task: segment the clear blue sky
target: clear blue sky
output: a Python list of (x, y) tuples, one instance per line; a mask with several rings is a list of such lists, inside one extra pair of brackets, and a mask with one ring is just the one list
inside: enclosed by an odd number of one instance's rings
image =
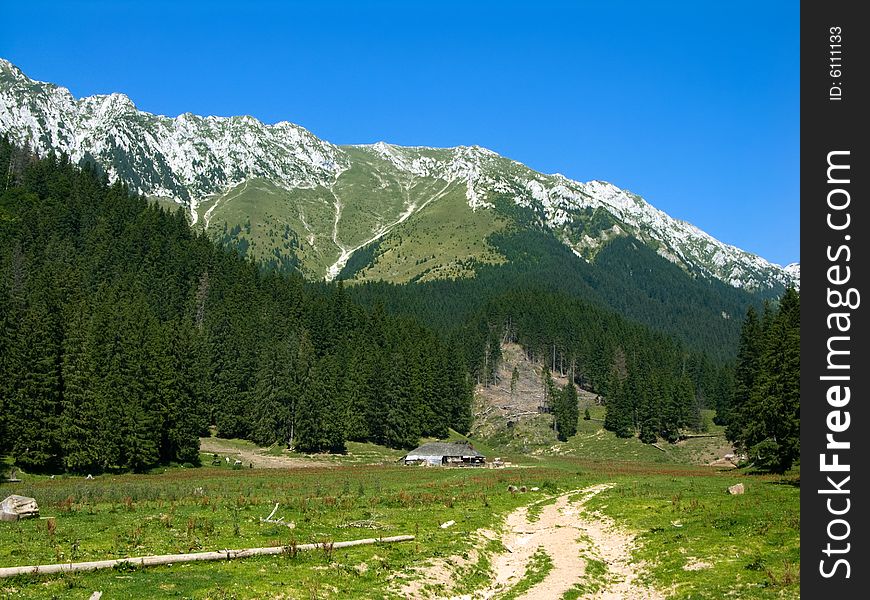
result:
[(577, 180), (604, 179), (640, 194), (673, 216), (688, 220), (716, 237), (782, 264), (799, 260), (799, 2), (689, 2), (600, 0), (596, 2), (374, 2), (223, 2), (28, 2), (3, 2), (0, 53), (34, 78), (62, 84), (78, 96), (117, 91), (127, 93), (141, 110), (170, 115), (186, 112), (222, 115), (250, 114), (266, 122), (289, 120), (334, 143), (388, 142), (411, 145), (482, 145), (544, 172), (560, 172)]

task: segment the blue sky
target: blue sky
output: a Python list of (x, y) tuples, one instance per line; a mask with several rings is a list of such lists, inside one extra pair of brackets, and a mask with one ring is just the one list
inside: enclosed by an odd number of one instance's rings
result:
[(799, 260), (799, 2), (633, 2), (616, 0), (592, 2), (330, 2), (42, 2), (4, 2), (0, 53), (34, 78), (63, 84), (76, 96), (117, 91), (127, 93), (141, 110), (163, 114), (249, 114), (267, 122), (289, 120), (334, 143), (362, 143), (383, 140), (398, 144), (443, 146), (479, 144), (545, 172), (560, 172), (576, 180), (604, 179), (645, 196), (652, 204), (728, 242), (782, 264)]

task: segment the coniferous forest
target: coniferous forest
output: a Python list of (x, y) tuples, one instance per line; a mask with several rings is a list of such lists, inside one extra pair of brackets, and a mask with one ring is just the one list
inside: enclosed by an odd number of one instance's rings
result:
[(267, 272), (193, 233), (182, 210), (171, 213), (129, 193), (122, 184), (111, 185), (92, 167), (79, 168), (57, 158), (38, 159), (3, 142), (0, 146), (0, 173), (8, 174), (0, 201), (0, 445), (25, 469), (49, 471), (141, 470), (170, 461), (198, 463), (198, 438), (213, 424), (221, 436), (247, 438), (262, 444), (290, 444), (302, 451), (342, 451), (346, 440), (371, 440), (395, 447), (412, 447), (421, 435), (444, 436), (449, 426), (463, 432), (470, 426), (471, 383), (461, 347), (413, 321), (362, 308), (349, 301), (342, 285), (313, 285), (297, 277)]
[(445, 437), (449, 428), (466, 433), (472, 424), (472, 386), (491, 384), (497, 376), (502, 343), (520, 343), (529, 358), (570, 379), (567, 387), (549, 389), (557, 434), (563, 440), (575, 434), (579, 415), (575, 384), (599, 394), (607, 404), (606, 428), (623, 437), (638, 435), (643, 442), (676, 441), (683, 429), (703, 430), (702, 408), (716, 408), (738, 445), (766, 454), (789, 455), (772, 423), (750, 427), (756, 411), (769, 411), (780, 382), (781, 340), (797, 334), (793, 308), (797, 294), (788, 291), (778, 312), (743, 328), (736, 373), (727, 347), (707, 352), (683, 339), (699, 317), (687, 311), (670, 325), (662, 312), (632, 321), (600, 302), (603, 291), (584, 298), (583, 286), (552, 285), (553, 279), (525, 277), (519, 261), (513, 277), (498, 278), (488, 271), (475, 280), (418, 285), (315, 283), (273, 265), (255, 264), (192, 229), (182, 209), (171, 212), (112, 183), (93, 165), (74, 166), (62, 157), (39, 158), (0, 139), (0, 238), (0, 452), (9, 452), (19, 466), (36, 471), (144, 470), (161, 463), (198, 463), (200, 438), (213, 426), (221, 437), (249, 439), (261, 445), (280, 444), (305, 452), (343, 452), (347, 440), (372, 441), (396, 448), (412, 448), (422, 436)]

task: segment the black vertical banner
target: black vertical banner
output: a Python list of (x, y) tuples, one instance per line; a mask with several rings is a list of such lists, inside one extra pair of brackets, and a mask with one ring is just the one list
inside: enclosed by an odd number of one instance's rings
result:
[(867, 243), (870, 236), (868, 126), (870, 106), (866, 83), (870, 75), (867, 41), (870, 37), (870, 23), (858, 16), (866, 8), (862, 3), (843, 0), (801, 2), (801, 524), (801, 592), (803, 598), (867, 599), (870, 588), (870, 538), (865, 515), (870, 508), (868, 471), (870, 428), (870, 362), (867, 357), (870, 292), (866, 285), (870, 256)]

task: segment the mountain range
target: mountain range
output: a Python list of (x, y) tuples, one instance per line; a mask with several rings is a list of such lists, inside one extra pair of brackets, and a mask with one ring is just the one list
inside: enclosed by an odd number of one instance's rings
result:
[(401, 283), (473, 276), (479, 265), (503, 263), (509, 259), (491, 240), (494, 234), (531, 228), (557, 240), (578, 260), (594, 264), (601, 249), (617, 238), (634, 238), (696, 279), (715, 279), (744, 290), (772, 295), (800, 281), (799, 263), (783, 267), (718, 240), (689, 223), (671, 217), (637, 195), (604, 181), (577, 182), (559, 174), (544, 174), (479, 146), (443, 148), (397, 146), (383, 142), (360, 145), (335, 145), (288, 121), (267, 125), (250, 116), (219, 117), (182, 114), (173, 118), (140, 111), (125, 94), (98, 95), (77, 99), (63, 86), (32, 80), (11, 63), (0, 58), (0, 133), (40, 154), (63, 153), (73, 161), (91, 160), (113, 181), (122, 181), (132, 190), (169, 206), (184, 206), (193, 225), (206, 231), (209, 236), (254, 258), (299, 271), (311, 279), (383, 280)]

